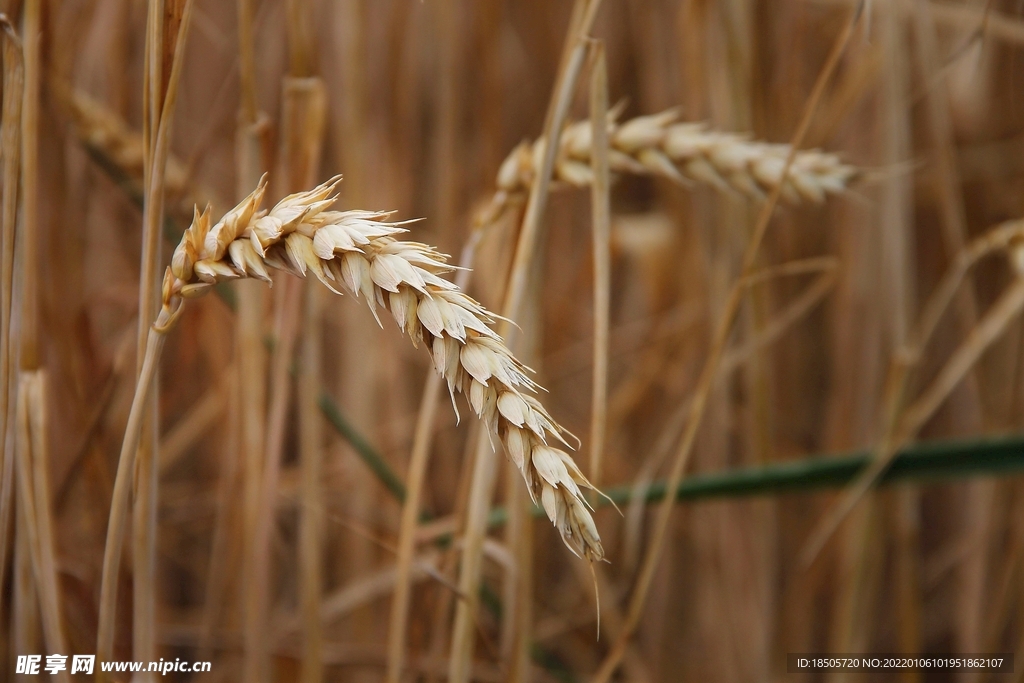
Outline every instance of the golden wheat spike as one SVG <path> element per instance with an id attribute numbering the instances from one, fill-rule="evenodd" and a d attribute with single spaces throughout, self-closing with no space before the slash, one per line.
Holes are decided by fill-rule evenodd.
<path id="1" fill-rule="evenodd" d="M 441 275 L 451 271 L 446 256 L 423 244 L 395 239 L 406 230 L 379 211 L 329 211 L 340 176 L 313 189 L 286 197 L 268 211 L 258 209 L 267 184 L 264 178 L 256 190 L 211 227 L 209 213 L 196 211 L 194 220 L 175 250 L 164 280 L 161 330 L 173 324 L 184 299 L 202 295 L 216 282 L 248 277 L 269 280 L 268 269 L 284 270 L 303 277 L 310 272 L 334 292 L 362 296 L 379 323 L 378 309 L 386 309 L 417 347 L 422 342 L 430 353 L 436 371 L 446 380 L 451 395 L 461 392 L 522 473 L 534 501 L 539 502 L 571 551 L 592 561 L 605 557 L 599 535 L 580 488 L 593 488 L 567 452 L 551 444 L 564 443 L 563 431 L 533 394 L 538 386 L 527 376 L 528 369 L 513 356 L 499 335 L 491 329 L 495 316 Z"/>

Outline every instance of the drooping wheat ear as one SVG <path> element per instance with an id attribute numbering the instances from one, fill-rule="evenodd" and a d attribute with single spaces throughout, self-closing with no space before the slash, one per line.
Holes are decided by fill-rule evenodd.
<path id="1" fill-rule="evenodd" d="M 617 110 L 610 112 L 608 126 L 610 171 L 620 174 L 659 175 L 681 183 L 693 182 L 711 185 L 723 190 L 734 190 L 752 198 L 763 199 L 780 183 L 790 145 L 753 140 L 747 135 L 710 130 L 704 123 L 680 122 L 675 109 L 618 123 Z M 782 189 L 782 197 L 792 203 L 807 201 L 819 203 L 830 193 L 842 193 L 860 174 L 859 169 L 843 163 L 837 155 L 816 150 L 798 151 Z M 514 198 L 528 192 L 533 175 L 543 154 L 545 139 L 541 138 L 531 144 L 524 142 L 514 149 L 500 166 L 497 179 L 497 192 L 485 216 L 496 218 Z M 588 120 L 568 124 L 560 137 L 558 154 L 553 174 L 555 180 L 576 187 L 588 186 L 591 182 L 592 127 Z"/>
<path id="2" fill-rule="evenodd" d="M 452 271 L 446 256 L 427 245 L 394 238 L 406 231 L 385 212 L 361 211 L 329 211 L 340 175 L 309 191 L 288 196 L 268 211 L 258 210 L 267 186 L 265 176 L 255 191 L 211 227 L 209 209 L 196 215 L 174 253 L 164 280 L 163 294 L 165 327 L 172 325 L 183 300 L 201 295 L 216 282 L 252 276 L 270 282 L 269 267 L 303 276 L 310 272 L 335 293 L 345 290 L 357 297 L 362 295 L 379 324 L 378 308 L 388 310 L 416 347 L 422 342 L 430 353 L 435 369 L 447 382 L 450 393 L 461 392 L 522 473 L 534 501 L 539 500 L 569 549 L 591 560 L 603 559 L 603 547 L 580 487 L 593 488 L 567 453 L 548 442 L 565 444 L 564 431 L 532 394 L 538 387 L 527 375 L 528 369 L 514 358 L 499 335 L 490 328 L 496 317 L 440 275 Z"/>

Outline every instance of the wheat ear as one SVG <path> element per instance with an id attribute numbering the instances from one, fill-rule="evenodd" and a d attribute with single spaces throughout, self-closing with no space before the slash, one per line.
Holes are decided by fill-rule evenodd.
<path id="1" fill-rule="evenodd" d="M 340 175 L 309 191 L 290 195 L 268 211 L 258 209 L 267 187 L 265 176 L 255 191 L 212 226 L 208 210 L 196 214 L 175 252 L 163 282 L 163 320 L 159 332 L 173 324 L 184 300 L 202 295 L 216 282 L 251 277 L 270 282 L 269 267 L 304 277 L 309 271 L 336 294 L 345 290 L 357 297 L 362 295 L 379 324 L 379 309 L 388 310 L 416 347 L 422 342 L 430 353 L 435 369 L 446 380 L 453 402 L 456 391 L 464 393 L 473 409 L 519 468 L 534 500 L 542 505 L 567 546 L 576 554 L 592 560 L 603 560 L 603 547 L 580 487 L 593 488 L 566 451 L 549 444 L 549 440 L 568 446 L 558 425 L 532 393 L 539 388 L 527 375 L 528 369 L 514 358 L 499 335 L 491 329 L 495 316 L 440 275 L 452 271 L 445 255 L 426 245 L 394 238 L 407 231 L 386 212 L 329 210 Z"/>
<path id="2" fill-rule="evenodd" d="M 765 199 L 781 182 L 790 145 L 753 140 L 748 135 L 710 130 L 706 124 L 680 121 L 678 111 L 673 109 L 619 123 L 616 109 L 608 113 L 609 166 L 612 173 L 627 175 L 658 175 L 677 182 L 707 184 L 723 190 L 732 190 L 755 199 Z M 810 202 L 821 203 L 828 194 L 843 192 L 860 174 L 860 169 L 843 163 L 837 155 L 816 150 L 797 151 L 781 190 L 782 197 L 790 203 Z M 500 166 L 496 182 L 497 190 L 487 212 L 488 218 L 496 218 L 514 200 L 526 194 L 545 147 L 545 138 L 540 138 L 532 143 L 523 142 L 512 151 Z M 576 187 L 589 186 L 593 182 L 591 121 L 585 120 L 569 124 L 559 138 L 559 147 L 553 172 L 554 180 Z"/>

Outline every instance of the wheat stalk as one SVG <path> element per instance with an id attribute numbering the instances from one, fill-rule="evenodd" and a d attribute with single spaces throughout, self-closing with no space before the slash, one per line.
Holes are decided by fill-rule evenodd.
<path id="1" fill-rule="evenodd" d="M 389 212 L 329 211 L 340 175 L 309 191 L 288 196 L 267 212 L 258 209 L 266 190 L 266 177 L 253 192 L 212 227 L 208 209 L 196 215 L 175 251 L 163 282 L 163 313 L 155 327 L 159 333 L 168 330 L 179 315 L 184 300 L 202 295 L 216 282 L 251 277 L 270 282 L 269 268 L 281 270 L 303 277 L 309 272 L 335 293 L 362 295 L 379 324 L 379 309 L 388 310 L 416 347 L 424 343 L 439 374 L 446 380 L 452 399 L 457 391 L 465 394 L 470 404 L 521 471 L 535 503 L 539 502 L 571 551 L 592 560 L 604 559 L 600 538 L 579 487 L 593 488 L 566 451 L 548 444 L 551 439 L 567 446 L 562 430 L 532 393 L 539 388 L 527 375 L 528 369 L 514 358 L 499 335 L 490 328 L 496 317 L 440 275 L 452 271 L 446 256 L 423 244 L 394 238 L 407 230 L 388 220 Z"/>
<path id="2" fill-rule="evenodd" d="M 761 201 L 781 183 L 790 144 L 753 140 L 749 135 L 711 130 L 706 124 L 680 121 L 677 109 L 617 122 L 620 107 L 610 111 L 608 120 L 609 164 L 611 172 L 622 175 L 656 175 L 684 184 L 699 183 L 737 192 Z M 804 202 L 820 203 L 830 194 L 842 193 L 860 174 L 860 169 L 843 163 L 837 155 L 814 149 L 797 152 L 781 189 L 782 198 L 793 204 Z M 544 152 L 546 139 L 542 137 L 532 143 L 524 142 L 513 149 L 500 166 L 496 182 L 497 191 L 480 219 L 485 222 L 498 218 L 510 204 L 526 195 Z M 554 180 L 572 187 L 585 187 L 592 184 L 592 126 L 589 120 L 570 123 L 561 134 L 553 174 Z"/>

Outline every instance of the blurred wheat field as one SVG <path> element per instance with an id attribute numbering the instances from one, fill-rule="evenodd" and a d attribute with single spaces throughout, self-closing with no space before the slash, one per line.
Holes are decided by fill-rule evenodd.
<path id="1" fill-rule="evenodd" d="M 1024 59 L 1024 16 L 1017 0 L 596 0 L 528 1 L 376 0 L 0 0 L 4 15 L 0 293 L 0 681 L 37 680 L 15 671 L 19 655 L 98 654 L 100 660 L 210 661 L 210 672 L 167 674 L 177 681 L 832 681 L 838 674 L 786 673 L 787 652 L 987 653 L 1024 651 L 1024 485 L 1018 473 L 876 487 L 864 474 L 847 489 L 657 503 L 651 487 L 713 473 L 818 460 L 853 450 L 869 453 L 878 477 L 899 450 L 914 444 L 1024 433 Z M 417 349 L 418 322 L 395 329 L 396 301 L 376 279 L 370 297 L 336 296 L 282 255 L 271 286 L 239 276 L 223 249 L 217 284 L 182 307 L 174 329 L 146 338 L 161 306 L 161 280 L 183 233 L 208 203 L 215 224 L 269 174 L 264 209 L 343 173 L 333 211 L 381 211 L 409 232 L 396 238 L 434 246 L 463 269 L 444 275 L 497 315 L 492 321 L 539 386 L 542 409 L 568 430 L 580 476 L 617 495 L 621 513 L 586 490 L 606 562 L 587 563 L 546 519 L 571 512 L 572 467 L 556 486 L 538 459 L 502 453 L 528 426 L 494 407 L 496 438 L 467 384 L 465 400 L 431 369 L 443 335 L 457 352 L 469 342 L 438 331 Z M 877 674 L 884 681 L 1024 680 L 1020 661 L 1013 675 L 938 671 Z M 135 390 L 154 336 L 161 345 L 151 393 Z M 545 508 L 534 515 L 524 475 Z M 540 490 L 566 496 L 558 509 Z M 382 249 L 364 242 L 368 264 Z"/>

